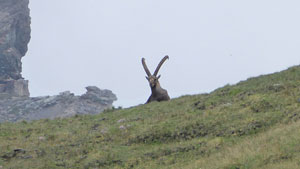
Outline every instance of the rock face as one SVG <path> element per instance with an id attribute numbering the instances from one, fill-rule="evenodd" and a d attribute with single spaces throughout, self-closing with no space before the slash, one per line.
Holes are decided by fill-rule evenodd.
<path id="1" fill-rule="evenodd" d="M 23 97 L 29 97 L 28 82 L 27 80 L 20 79 L 18 80 L 14 80 L 0 81 L 0 99 L 3 98 Z"/>
<path id="2" fill-rule="evenodd" d="M 27 46 L 30 39 L 30 31 L 31 33 L 30 24 L 30 19 L 29 10 L 28 6 L 29 0 L 0 0 L 0 92 L 8 95 L 17 96 L 29 96 L 28 85 L 28 81 L 22 80 L 23 79 L 21 75 L 22 67 L 21 58 L 26 54 L 27 50 Z M 14 90 L 13 87 L 17 87 Z"/>
<path id="3" fill-rule="evenodd" d="M 99 113 L 106 109 L 112 108 L 113 101 L 117 100 L 116 96 L 109 90 L 100 90 L 98 87 L 92 86 L 87 87 L 87 92 L 81 96 L 76 96 L 68 91 L 55 96 L 35 97 L 29 98 L 28 81 L 23 79 L 21 74 L 22 68 L 21 58 L 26 54 L 31 32 L 30 25 L 30 18 L 28 5 L 30 0 L 0 0 L 0 123 L 8 121 L 13 122 L 23 120 L 35 120 L 47 118 L 66 117 L 78 114 L 94 114 Z"/>

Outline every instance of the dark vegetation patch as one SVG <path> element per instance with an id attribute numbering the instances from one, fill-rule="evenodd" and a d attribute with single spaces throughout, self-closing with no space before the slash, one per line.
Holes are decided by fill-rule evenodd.
<path id="1" fill-rule="evenodd" d="M 203 154 L 205 154 L 207 150 L 207 147 L 205 147 L 206 143 L 204 142 L 202 142 L 196 145 L 191 145 L 176 147 L 174 147 L 166 149 L 159 149 L 158 151 L 154 151 L 150 152 L 144 154 L 144 157 L 152 159 L 158 159 L 165 156 L 170 156 L 175 154 L 191 152 L 191 151 L 195 151 L 199 152 L 197 153 L 198 155 Z"/>

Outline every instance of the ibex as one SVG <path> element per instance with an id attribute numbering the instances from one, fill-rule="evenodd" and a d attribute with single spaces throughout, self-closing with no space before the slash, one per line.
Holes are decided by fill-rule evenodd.
<path id="1" fill-rule="evenodd" d="M 159 81 L 158 81 L 161 76 L 162 75 L 157 76 L 159 70 L 162 65 L 169 57 L 167 56 L 165 56 L 160 62 L 157 67 L 153 75 L 152 76 L 145 62 L 145 60 L 146 59 L 142 58 L 142 64 L 145 71 L 147 75 L 146 78 L 148 80 L 151 90 L 151 95 L 147 101 L 146 104 L 152 102 L 152 101 L 156 101 L 160 102 L 161 101 L 165 101 L 170 100 L 170 98 L 166 89 L 161 88 Z"/>

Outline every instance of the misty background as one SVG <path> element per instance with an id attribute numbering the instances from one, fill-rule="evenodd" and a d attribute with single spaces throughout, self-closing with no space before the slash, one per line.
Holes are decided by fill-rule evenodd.
<path id="1" fill-rule="evenodd" d="M 110 89 L 117 95 L 118 101 L 113 105 L 127 107 L 145 103 L 151 92 L 140 60 L 144 56 L 149 69 L 153 72 L 161 58 L 166 55 L 170 55 L 170 60 L 166 61 L 160 71 L 161 76 L 160 81 L 163 88 L 167 89 L 171 98 L 178 97 L 182 95 L 210 92 L 227 84 L 233 84 L 251 77 L 283 70 L 291 66 L 300 64 L 300 26 L 299 22 L 300 10 L 300 1 L 294 0 L 250 0 L 246 1 L 230 0 L 225 1 L 213 0 L 208 1 L 200 0 L 187 0 L 183 1 L 175 0 L 112 0 L 108 1 L 102 0 L 31 0 L 30 5 L 32 21 L 32 30 L 28 53 L 23 59 L 23 77 L 28 80 L 31 96 L 57 95 L 61 92 L 69 90 L 77 95 L 85 93 L 85 86 L 94 85 L 102 89 Z"/>

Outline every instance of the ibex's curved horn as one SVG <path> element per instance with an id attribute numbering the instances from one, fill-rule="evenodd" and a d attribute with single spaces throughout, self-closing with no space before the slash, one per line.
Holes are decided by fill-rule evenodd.
<path id="1" fill-rule="evenodd" d="M 148 77 L 152 76 L 151 75 L 151 74 L 145 62 L 145 58 L 142 58 L 142 64 L 145 71 Z"/>
<path id="2" fill-rule="evenodd" d="M 157 76 L 159 70 L 163 63 L 168 59 L 169 59 L 169 57 L 167 54 L 160 62 L 157 67 L 153 75 L 156 76 Z"/>

